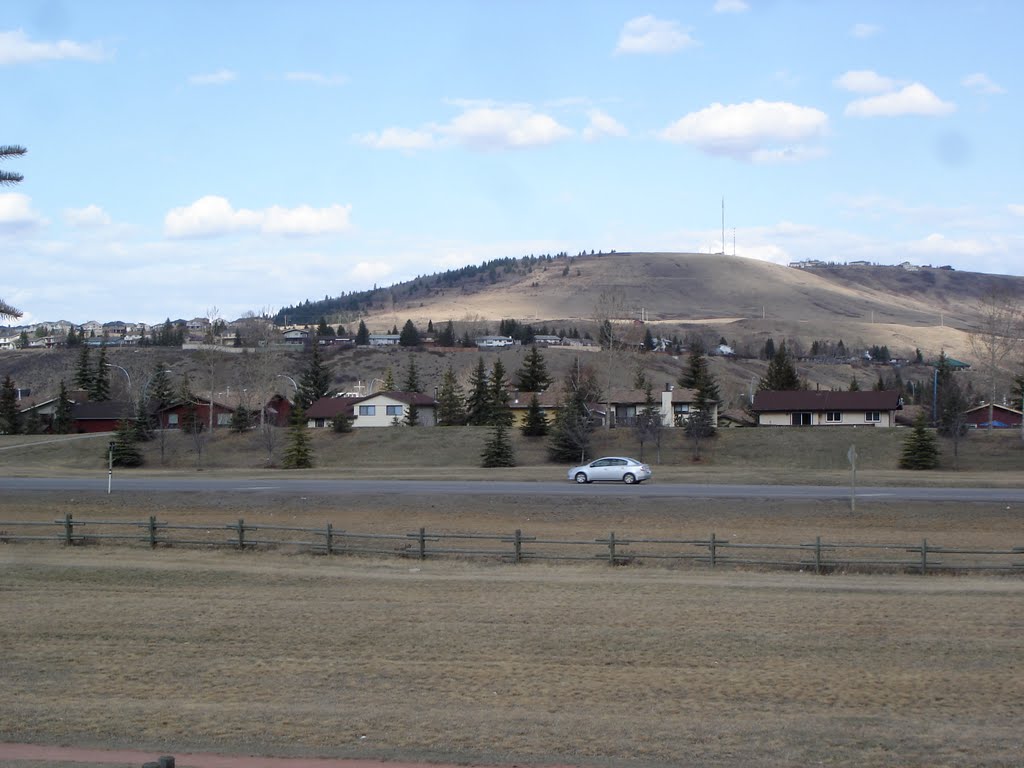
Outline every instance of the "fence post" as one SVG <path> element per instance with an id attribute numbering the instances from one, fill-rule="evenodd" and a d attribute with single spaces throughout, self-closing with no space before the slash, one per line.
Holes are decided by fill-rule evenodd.
<path id="1" fill-rule="evenodd" d="M 245 546 L 245 540 L 244 536 L 245 530 L 244 523 L 244 519 L 239 518 L 238 523 L 238 549 L 243 550 Z"/>
<path id="2" fill-rule="evenodd" d="M 329 521 L 326 526 L 326 553 L 329 557 L 332 553 L 332 546 L 333 530 L 332 525 Z"/>
<path id="3" fill-rule="evenodd" d="M 610 534 L 608 543 L 609 549 L 609 565 L 615 566 L 616 550 L 616 540 L 614 530 Z"/>
<path id="4" fill-rule="evenodd" d="M 922 539 L 921 550 L 921 574 L 925 575 L 927 571 L 927 539 Z"/>
<path id="5" fill-rule="evenodd" d="M 815 573 L 820 575 L 821 571 L 821 539 L 820 535 L 816 537 L 815 548 Z"/>
<path id="6" fill-rule="evenodd" d="M 514 539 L 514 548 L 515 552 L 514 563 L 520 563 L 522 558 L 522 536 L 521 529 L 516 529 Z"/>
<path id="7" fill-rule="evenodd" d="M 152 514 L 149 518 L 148 529 L 150 549 L 155 549 L 157 545 L 157 537 L 156 516 Z"/>
<path id="8" fill-rule="evenodd" d="M 65 513 L 64 526 L 65 544 L 70 547 L 73 543 L 73 530 L 72 513 Z"/>
<path id="9" fill-rule="evenodd" d="M 419 554 L 419 559 L 424 560 L 426 557 L 426 544 L 425 527 L 420 527 L 418 536 Z"/>
<path id="10" fill-rule="evenodd" d="M 710 557 L 710 565 L 712 568 L 716 566 L 716 537 L 714 531 L 710 535 L 709 543 Z"/>

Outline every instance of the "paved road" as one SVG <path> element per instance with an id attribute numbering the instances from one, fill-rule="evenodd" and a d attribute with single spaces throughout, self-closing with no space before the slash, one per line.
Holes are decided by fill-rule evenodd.
<path id="1" fill-rule="evenodd" d="M 441 497 L 457 495 L 520 496 L 573 496 L 584 497 L 621 496 L 681 498 L 802 499 L 819 500 L 848 499 L 851 489 L 842 486 L 691 484 L 661 482 L 629 486 L 618 484 L 597 484 L 581 486 L 568 482 L 453 481 L 310 479 L 283 479 L 278 476 L 240 479 L 197 477 L 119 477 L 115 474 L 112 491 L 168 493 L 173 492 L 207 492 L 249 494 L 271 494 L 290 493 L 351 496 L 388 494 L 427 497 Z M 939 501 L 1024 503 L 1024 488 L 858 487 L 857 498 L 893 501 Z M 11 491 L 107 492 L 107 477 L 0 478 L 0 492 Z"/>

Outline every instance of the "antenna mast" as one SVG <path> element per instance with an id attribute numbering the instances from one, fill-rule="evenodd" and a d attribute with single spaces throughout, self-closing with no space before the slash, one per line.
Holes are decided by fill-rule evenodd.
<path id="1" fill-rule="evenodd" d="M 721 252 L 723 256 L 726 254 L 725 229 L 725 213 L 724 194 L 722 200 L 722 250 Z"/>

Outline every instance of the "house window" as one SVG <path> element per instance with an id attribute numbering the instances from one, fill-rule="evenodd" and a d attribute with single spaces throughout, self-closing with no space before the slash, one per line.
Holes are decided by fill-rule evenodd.
<path id="1" fill-rule="evenodd" d="M 791 417 L 793 426 L 807 426 L 811 425 L 811 412 L 794 412 Z"/>
<path id="2" fill-rule="evenodd" d="M 865 414 L 865 422 L 880 422 L 880 411 L 867 411 Z"/>
<path id="3" fill-rule="evenodd" d="M 836 423 L 842 421 L 842 413 L 839 411 L 827 411 L 826 414 L 826 422 Z"/>
<path id="4" fill-rule="evenodd" d="M 175 428 L 179 425 L 178 413 L 170 413 L 167 417 L 167 426 L 170 427 Z"/>
<path id="5" fill-rule="evenodd" d="M 225 413 L 217 413 L 217 426 L 226 426 L 230 425 L 231 419 L 231 414 Z"/>
<path id="6" fill-rule="evenodd" d="M 386 416 L 403 416 L 403 407 L 399 405 L 386 405 Z"/>
<path id="7" fill-rule="evenodd" d="M 375 405 L 359 405 L 359 416 L 375 416 Z"/>

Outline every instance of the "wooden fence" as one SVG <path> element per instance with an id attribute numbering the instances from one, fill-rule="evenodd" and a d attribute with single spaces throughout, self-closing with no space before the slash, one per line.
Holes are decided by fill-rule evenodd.
<path id="1" fill-rule="evenodd" d="M 218 526 L 174 523 L 152 517 L 142 521 L 76 520 L 70 513 L 54 521 L 0 521 L 0 543 L 54 541 L 69 546 L 113 542 L 141 543 L 150 547 L 203 546 L 239 549 L 285 548 L 330 555 L 381 555 L 425 559 L 439 556 L 498 559 L 516 563 L 533 560 L 604 561 L 611 565 L 633 564 L 648 560 L 679 564 L 692 562 L 709 566 L 751 566 L 810 571 L 821 574 L 842 570 L 926 573 L 944 571 L 995 571 L 1024 573 L 1024 546 L 999 548 L 953 547 L 931 544 L 924 538 L 918 543 L 864 543 L 815 540 L 798 543 L 755 543 L 721 539 L 713 532 L 706 538 L 661 538 L 625 537 L 610 531 L 607 537 L 592 539 L 548 539 L 525 535 L 518 529 L 510 534 L 430 532 L 425 528 L 406 533 L 372 533 L 337 529 L 329 522 L 318 528 L 245 523 L 244 519 Z"/>

